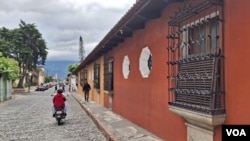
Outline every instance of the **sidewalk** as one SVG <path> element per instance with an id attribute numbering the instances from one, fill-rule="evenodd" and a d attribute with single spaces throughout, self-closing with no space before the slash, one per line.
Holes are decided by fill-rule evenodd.
<path id="1" fill-rule="evenodd" d="M 23 88 L 13 88 L 13 95 L 18 94 L 27 94 L 35 91 L 37 87 L 38 86 L 30 86 L 30 88 L 27 87 Z"/>
<path id="2" fill-rule="evenodd" d="M 84 101 L 84 97 L 74 92 L 71 92 L 71 95 L 79 102 L 82 107 L 92 119 L 103 133 L 109 141 L 163 141 L 163 140 L 153 134 L 142 128 L 125 119 L 119 115 L 116 114 L 107 108 L 93 101 L 86 102 Z"/>

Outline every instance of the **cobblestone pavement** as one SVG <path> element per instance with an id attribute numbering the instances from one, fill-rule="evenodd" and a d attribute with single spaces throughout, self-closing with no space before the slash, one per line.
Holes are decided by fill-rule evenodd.
<path id="1" fill-rule="evenodd" d="M 107 140 L 98 129 L 97 127 L 91 119 L 71 95 L 66 93 L 68 95 L 66 104 L 68 113 L 63 125 L 58 126 L 56 120 L 52 116 L 51 112 L 52 100 L 51 94 L 53 94 L 53 88 L 52 88 L 44 92 L 35 92 L 28 94 L 20 94 L 16 95 L 13 99 L 0 103 L 0 141 L 103 141 Z"/>

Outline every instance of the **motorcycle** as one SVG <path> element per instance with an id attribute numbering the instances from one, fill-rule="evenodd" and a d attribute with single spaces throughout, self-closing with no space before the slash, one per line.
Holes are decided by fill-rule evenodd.
<path id="1" fill-rule="evenodd" d="M 59 126 L 60 125 L 62 124 L 62 120 L 65 119 L 65 118 L 67 114 L 65 113 L 64 112 L 64 111 L 66 107 L 63 107 L 66 105 L 57 105 L 59 106 L 54 106 L 53 112 L 53 116 L 56 120 Z M 53 97 L 56 95 L 54 94 L 50 95 Z M 63 100 L 66 101 L 66 98 Z M 64 97 L 65 97 L 65 96 L 63 93 Z"/>
<path id="2" fill-rule="evenodd" d="M 59 126 L 60 125 L 62 124 L 62 119 L 65 119 L 66 115 L 64 112 L 63 108 L 64 110 L 64 107 L 62 106 L 55 106 L 55 115 L 54 116 Z"/>

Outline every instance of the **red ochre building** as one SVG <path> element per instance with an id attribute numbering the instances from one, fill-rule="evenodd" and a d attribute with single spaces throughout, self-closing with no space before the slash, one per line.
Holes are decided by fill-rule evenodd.
<path id="1" fill-rule="evenodd" d="M 119 114 L 143 128 L 155 134 L 164 140 L 171 141 L 220 141 L 222 134 L 222 124 L 250 124 L 250 115 L 249 111 L 250 107 L 249 97 L 250 63 L 248 59 L 250 52 L 250 26 L 250 7 L 250 0 L 138 0 L 106 35 L 86 58 L 78 67 L 75 71 L 78 75 L 78 84 L 82 84 L 87 80 L 92 87 L 90 94 L 91 99 Z M 78 93 L 83 95 L 81 85 L 78 85 Z"/>

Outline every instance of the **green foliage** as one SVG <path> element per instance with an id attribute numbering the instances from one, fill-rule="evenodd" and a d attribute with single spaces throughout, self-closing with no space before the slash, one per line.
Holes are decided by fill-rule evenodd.
<path id="1" fill-rule="evenodd" d="M 15 60 L 11 58 L 9 58 L 1 57 L 1 53 L 0 55 L 0 74 L 6 79 L 10 80 L 14 80 L 18 78 L 19 76 L 19 69 L 18 62 Z"/>
<path id="2" fill-rule="evenodd" d="M 78 64 L 72 64 L 68 65 L 68 71 L 72 73 L 78 66 Z"/>
<path id="3" fill-rule="evenodd" d="M 23 21 L 21 19 L 19 26 L 19 28 L 13 29 L 8 29 L 4 27 L 0 28 L 0 52 L 2 52 L 4 57 L 12 58 L 16 60 L 18 62 L 20 75 L 21 77 L 19 82 L 18 87 L 22 87 L 23 85 L 23 81 L 26 75 L 26 72 L 30 72 L 35 69 L 36 69 L 37 65 L 44 65 L 48 54 L 45 40 L 42 37 L 42 35 L 36 27 L 35 24 L 27 24 Z"/>
<path id="4" fill-rule="evenodd" d="M 53 82 L 53 77 L 49 75 L 46 75 L 45 78 L 45 83 L 49 82 Z"/>

